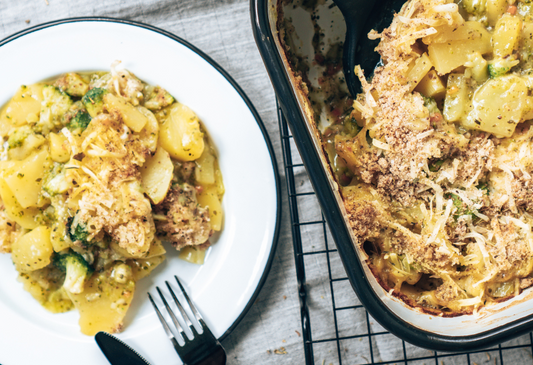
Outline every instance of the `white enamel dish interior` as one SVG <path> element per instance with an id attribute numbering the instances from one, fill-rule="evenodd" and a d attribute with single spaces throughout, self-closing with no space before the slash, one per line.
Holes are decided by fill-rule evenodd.
<path id="1" fill-rule="evenodd" d="M 148 277 L 138 282 L 133 303 L 125 319 L 125 330 L 118 336 L 142 354 L 152 365 L 181 363 L 148 301 L 147 292 L 155 293 L 155 285 L 164 289 L 164 280 L 173 280 L 173 275 L 179 276 L 214 334 L 220 338 L 239 318 L 254 295 L 269 264 L 276 238 L 277 210 L 276 177 L 267 144 L 258 123 L 246 102 L 228 80 L 212 65 L 189 47 L 159 32 L 136 25 L 105 21 L 77 21 L 50 25 L 18 37 L 0 47 L 0 104 L 7 102 L 20 85 L 33 83 L 71 71 L 109 70 L 112 61 L 121 60 L 121 65 L 146 82 L 164 87 L 179 101 L 193 109 L 206 127 L 217 149 L 226 190 L 223 201 L 225 216 L 223 231 L 209 250 L 203 267 L 178 260 L 176 251 L 167 245 L 167 260 Z M 75 358 L 78 365 L 95 365 L 106 361 L 93 339 L 80 333 L 77 310 L 62 314 L 50 314 L 24 291 L 11 262 L 10 255 L 0 255 L 0 364 L 68 364 Z"/>

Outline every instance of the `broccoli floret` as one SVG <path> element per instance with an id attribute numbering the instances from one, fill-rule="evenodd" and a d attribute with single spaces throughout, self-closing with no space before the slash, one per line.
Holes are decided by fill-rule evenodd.
<path id="1" fill-rule="evenodd" d="M 486 6 L 485 1 L 477 0 L 463 0 L 462 4 L 464 8 L 468 13 L 475 14 L 481 14 L 485 12 Z"/>
<path id="2" fill-rule="evenodd" d="M 499 66 L 495 64 L 489 64 L 488 67 L 488 71 L 491 78 L 494 78 L 505 75 L 510 69 L 509 67 L 501 66 Z"/>
<path id="3" fill-rule="evenodd" d="M 343 134 L 350 137 L 355 137 L 359 132 L 362 128 L 357 124 L 357 120 L 353 118 L 349 117 L 348 119 L 347 117 L 344 123 Z"/>
<path id="4" fill-rule="evenodd" d="M 434 98 L 430 97 L 426 97 L 422 95 L 424 103 L 424 105 L 428 110 L 430 115 L 433 114 L 437 113 L 440 114 L 441 112 L 437 105 L 437 103 Z"/>
<path id="5" fill-rule="evenodd" d="M 87 246 L 90 242 L 87 239 L 89 235 L 86 225 L 80 222 L 73 226 L 74 217 L 70 217 L 67 221 L 66 227 L 67 233 L 72 242 L 76 242 L 79 241 L 83 246 Z"/>
<path id="6" fill-rule="evenodd" d="M 151 91 L 147 97 L 148 100 L 145 103 L 145 107 L 151 110 L 158 110 L 172 104 L 175 99 L 164 89 L 158 86 Z"/>
<path id="7" fill-rule="evenodd" d="M 72 96 L 77 97 L 81 97 L 87 93 L 89 89 L 89 85 L 85 82 L 79 74 L 73 73 L 68 73 L 56 81 L 55 85 L 61 90 Z"/>
<path id="8" fill-rule="evenodd" d="M 457 221 L 459 217 L 465 215 L 469 215 L 473 217 L 474 219 L 474 214 L 464 203 L 460 197 L 455 194 L 449 193 L 444 196 L 448 199 L 452 199 L 453 204 L 457 209 L 453 217 Z"/>
<path id="9" fill-rule="evenodd" d="M 22 146 L 22 145 L 25 140 L 29 135 L 33 134 L 31 127 L 27 125 L 21 127 L 13 129 L 9 134 L 8 141 L 8 149 L 10 149 Z"/>
<path id="10" fill-rule="evenodd" d="M 429 169 L 431 172 L 435 172 L 439 171 L 442 166 L 444 162 L 444 160 L 437 160 L 429 164 Z"/>
<path id="11" fill-rule="evenodd" d="M 82 101 L 81 100 L 75 102 L 70 108 L 68 112 L 64 114 L 63 120 L 63 124 L 69 129 L 74 132 L 81 132 L 86 129 L 88 125 L 92 119 L 90 115 L 87 111 Z"/>
<path id="12" fill-rule="evenodd" d="M 87 110 L 91 117 L 95 117 L 98 114 L 103 110 L 104 103 L 103 99 L 104 95 L 108 93 L 106 89 L 100 88 L 93 88 L 86 93 L 82 98 L 82 102 Z"/>
<path id="13" fill-rule="evenodd" d="M 54 163 L 54 165 L 50 171 L 46 173 L 44 178 L 42 188 L 50 197 L 59 194 L 65 193 L 71 186 L 69 182 L 66 178 L 66 174 L 64 169 L 62 169 L 62 164 Z"/>
<path id="14" fill-rule="evenodd" d="M 47 134 L 56 127 L 62 126 L 61 122 L 64 114 L 67 112 L 73 103 L 68 94 L 51 85 L 45 85 L 43 88 L 43 99 L 40 118 L 34 129 L 38 132 L 45 134 Z"/>
<path id="15" fill-rule="evenodd" d="M 485 195 L 489 196 L 490 194 L 489 186 L 487 182 L 480 182 L 476 187 L 476 188 L 484 191 Z"/>
<path id="16" fill-rule="evenodd" d="M 68 122 L 67 127 L 69 129 L 73 131 L 78 129 L 85 130 L 91 121 L 92 119 L 90 115 L 87 111 L 83 110 L 77 110 L 75 113 L 73 118 Z"/>
<path id="17" fill-rule="evenodd" d="M 56 120 L 61 116 L 68 111 L 73 102 L 72 101 L 69 95 L 57 88 L 51 85 L 45 85 L 43 88 L 43 104 L 48 110 L 52 117 Z"/>
<path id="18" fill-rule="evenodd" d="M 504 59 L 497 59 L 491 62 L 488 66 L 488 71 L 491 78 L 495 78 L 506 75 L 510 71 L 512 67 L 516 66 L 520 62 L 513 57 L 509 57 Z"/>
<path id="19" fill-rule="evenodd" d="M 55 254 L 53 260 L 53 264 L 60 270 L 66 274 L 63 286 L 65 289 L 71 293 L 76 294 L 82 293 L 84 290 L 85 281 L 91 276 L 94 271 L 87 262 L 80 254 L 71 251 L 66 254 Z"/>

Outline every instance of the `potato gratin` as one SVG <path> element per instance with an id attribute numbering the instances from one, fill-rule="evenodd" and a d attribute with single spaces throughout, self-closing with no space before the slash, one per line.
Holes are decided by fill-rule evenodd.
<path id="1" fill-rule="evenodd" d="M 367 82 L 360 67 L 356 69 L 364 89 L 354 102 L 354 112 L 330 127 L 322 134 L 339 182 L 349 221 L 357 243 L 369 255 L 369 265 L 382 286 L 411 305 L 439 315 L 453 315 L 473 313 L 482 307 L 517 295 L 533 284 L 533 123 L 533 73 L 533 3 L 511 0 L 464 0 L 457 3 L 440 0 L 412 0 L 405 4 L 389 28 L 379 34 L 372 32 L 368 36 L 381 39 L 378 49 L 384 64 L 376 69 L 371 82 Z"/>
<path id="2" fill-rule="evenodd" d="M 121 330 L 123 318 L 132 302 L 136 281 L 146 276 L 166 258 L 162 240 L 181 250 L 180 258 L 202 264 L 210 236 L 222 226 L 221 201 L 224 189 L 215 151 L 198 118 L 192 110 L 176 101 L 164 88 L 149 86 L 125 70 L 116 70 L 113 64 L 111 72 L 68 73 L 55 80 L 21 87 L 0 113 L 0 134 L 3 139 L 0 166 L 0 252 L 9 253 L 25 289 L 48 310 L 55 313 L 79 309 L 81 331 L 89 336 L 101 331 L 116 332 Z"/>

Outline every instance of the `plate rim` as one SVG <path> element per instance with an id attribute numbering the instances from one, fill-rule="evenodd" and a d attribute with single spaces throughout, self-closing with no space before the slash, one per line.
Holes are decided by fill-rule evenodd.
<path id="1" fill-rule="evenodd" d="M 265 266 L 257 285 L 253 293 L 245 306 L 239 315 L 222 335 L 218 339 L 222 341 L 229 336 L 247 314 L 259 295 L 268 277 L 275 256 L 275 252 L 279 241 L 282 213 L 282 206 L 280 177 L 277 160 L 270 137 L 262 119 L 251 101 L 244 91 L 228 72 L 206 53 L 189 42 L 171 32 L 149 24 L 132 20 L 103 16 L 83 16 L 64 18 L 38 24 L 14 33 L 0 40 L 0 48 L 26 35 L 45 29 L 64 24 L 88 22 L 91 23 L 99 22 L 108 23 L 114 23 L 142 28 L 159 34 L 167 37 L 188 48 L 207 62 L 226 79 L 239 95 L 250 111 L 262 135 L 268 150 L 275 182 L 276 200 L 276 212 L 275 225 L 272 238 L 272 243 Z"/>

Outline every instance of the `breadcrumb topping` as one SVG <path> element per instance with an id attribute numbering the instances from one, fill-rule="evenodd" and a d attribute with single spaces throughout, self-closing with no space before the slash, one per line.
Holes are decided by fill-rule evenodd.
<path id="1" fill-rule="evenodd" d="M 533 129 L 530 123 L 519 124 L 510 138 L 466 126 L 468 121 L 457 123 L 443 107 L 442 99 L 462 91 L 449 85 L 439 101 L 424 97 L 411 79 L 419 59 L 427 56 L 428 44 L 443 37 L 440 32 L 448 26 L 460 27 L 466 23 L 457 5 L 443 0 L 413 0 L 406 3 L 391 25 L 380 34 L 374 31 L 369 34 L 371 39 L 382 39 L 377 49 L 382 58 L 382 66 L 375 68 L 371 82 L 364 78 L 371 70 L 354 69 L 362 83 L 362 91 L 354 102 L 351 118 L 363 126 L 356 136 L 336 136 L 335 147 L 338 156 L 353 174 L 351 182 L 342 189 L 349 224 L 360 247 L 373 247 L 372 252 L 367 252 L 373 269 L 385 287 L 398 295 L 408 295 L 410 305 L 420 306 L 431 312 L 447 315 L 471 313 L 485 305 L 519 294 L 521 290 L 532 285 L 533 255 L 532 216 L 529 212 L 533 207 L 532 186 L 533 160 L 531 154 Z M 472 91 L 480 85 L 473 75 L 472 62 L 454 71 L 466 80 L 462 86 Z"/>

